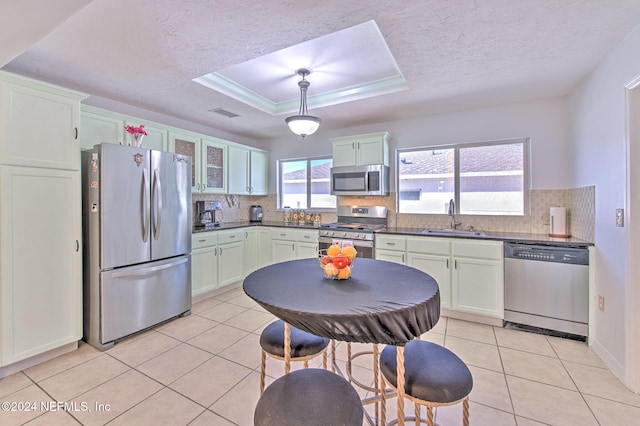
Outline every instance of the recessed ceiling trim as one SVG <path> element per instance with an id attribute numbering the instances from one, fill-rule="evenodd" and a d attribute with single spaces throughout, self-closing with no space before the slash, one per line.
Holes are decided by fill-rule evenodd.
<path id="1" fill-rule="evenodd" d="M 409 89 L 404 78 L 400 75 L 387 78 L 376 81 L 363 83 L 314 95 L 308 97 L 308 109 L 330 106 L 398 92 Z M 230 97 L 274 116 L 296 112 L 299 108 L 299 99 L 295 98 L 284 102 L 276 103 L 242 86 L 218 73 L 214 72 L 194 79 L 193 81 L 224 94 Z"/>
<path id="2" fill-rule="evenodd" d="M 402 76 L 395 76 L 376 81 L 359 84 L 322 93 L 316 95 L 308 96 L 307 100 L 309 109 L 325 107 L 387 94 L 408 90 L 408 86 L 405 80 Z M 294 99 L 286 102 L 277 103 L 274 115 L 278 115 L 297 111 L 298 107 L 298 100 Z"/>
<path id="3" fill-rule="evenodd" d="M 193 79 L 193 81 L 211 89 L 219 92 L 262 111 L 274 115 L 276 108 L 276 104 L 268 99 L 240 85 L 220 74 L 216 72 L 213 72 Z"/>

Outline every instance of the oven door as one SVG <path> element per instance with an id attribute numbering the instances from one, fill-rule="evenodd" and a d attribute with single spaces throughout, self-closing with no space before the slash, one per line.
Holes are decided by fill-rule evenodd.
<path id="1" fill-rule="evenodd" d="M 374 241 L 356 240 L 343 239 L 328 237 L 319 237 L 319 250 L 324 250 L 328 249 L 330 245 L 334 244 L 336 242 L 348 241 L 352 242 L 357 252 L 357 257 L 363 258 L 374 259 Z"/>

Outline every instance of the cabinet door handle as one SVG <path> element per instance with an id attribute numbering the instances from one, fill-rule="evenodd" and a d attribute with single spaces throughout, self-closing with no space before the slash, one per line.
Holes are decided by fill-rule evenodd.
<path id="1" fill-rule="evenodd" d="M 78 128 L 79 127 L 75 127 L 75 140 L 77 140 L 79 135 Z"/>
<path id="2" fill-rule="evenodd" d="M 401 257 L 402 258 L 402 262 L 404 265 L 405 261 L 405 257 L 404 252 Z"/>
<path id="3" fill-rule="evenodd" d="M 308 235 L 302 236 L 306 239 L 308 239 L 312 238 Z"/>
<path id="4" fill-rule="evenodd" d="M 236 235 L 230 235 L 229 237 L 230 239 L 235 238 L 236 238 Z"/>
<path id="5" fill-rule="evenodd" d="M 79 252 L 79 240 L 75 240 L 76 248 L 76 252 Z"/>
<path id="6" fill-rule="evenodd" d="M 206 239 L 201 239 L 197 241 L 201 243 L 206 241 Z"/>
<path id="7" fill-rule="evenodd" d="M 386 244 L 390 246 L 395 246 L 396 244 L 392 242 L 387 242 Z"/>
<path id="8" fill-rule="evenodd" d="M 295 243 L 292 243 L 292 250 L 295 251 Z"/>
<path id="9" fill-rule="evenodd" d="M 449 269 L 449 259 L 446 259 L 446 268 Z"/>
<path id="10" fill-rule="evenodd" d="M 355 149 L 355 142 L 352 142 L 352 149 Z"/>
<path id="11" fill-rule="evenodd" d="M 457 269 L 457 260 L 454 260 L 454 269 Z"/>
<path id="12" fill-rule="evenodd" d="M 223 253 L 223 251 L 222 247 L 219 247 L 219 253 L 221 257 Z"/>

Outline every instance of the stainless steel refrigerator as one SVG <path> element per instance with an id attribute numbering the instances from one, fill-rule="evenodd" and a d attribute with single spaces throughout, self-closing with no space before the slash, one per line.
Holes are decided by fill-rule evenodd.
<path id="1" fill-rule="evenodd" d="M 182 155 L 114 144 L 102 144 L 82 153 L 84 265 L 84 340 L 100 350 L 110 349 L 117 340 L 177 316 L 190 314 L 191 303 L 191 158 Z"/>

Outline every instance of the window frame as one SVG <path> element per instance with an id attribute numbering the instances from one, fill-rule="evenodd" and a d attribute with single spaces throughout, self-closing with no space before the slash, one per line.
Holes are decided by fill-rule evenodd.
<path id="1" fill-rule="evenodd" d="M 413 147 L 411 148 L 399 148 L 395 150 L 396 211 L 400 214 L 426 214 L 440 215 L 436 213 L 420 212 L 421 213 L 413 212 L 408 213 L 400 211 L 400 160 L 401 154 L 408 152 L 451 149 L 454 149 L 454 190 L 455 214 L 460 215 L 460 150 L 467 148 L 517 144 L 522 142 L 523 148 L 523 213 L 515 215 L 511 214 L 500 214 L 486 215 L 464 214 L 472 216 L 513 217 L 527 217 L 531 215 L 530 206 L 531 179 L 530 150 L 530 137 L 519 138 L 466 143 Z"/>
<path id="2" fill-rule="evenodd" d="M 330 155 L 327 156 L 305 157 L 282 159 L 277 160 L 277 206 L 276 211 L 284 211 L 282 191 L 283 182 L 282 175 L 282 166 L 284 163 L 305 161 L 307 164 L 306 187 L 306 197 L 307 205 L 306 210 L 311 210 L 321 212 L 329 212 L 336 211 L 337 207 L 337 196 L 336 199 L 336 205 L 333 207 L 315 207 L 311 206 L 311 201 L 312 197 L 311 188 L 312 184 L 310 175 L 311 171 L 311 162 L 319 160 L 331 160 L 333 163 L 333 157 Z M 297 209 L 297 206 L 288 206 L 293 209 Z M 331 184 L 330 180 L 331 178 L 329 175 L 329 184 Z"/>

